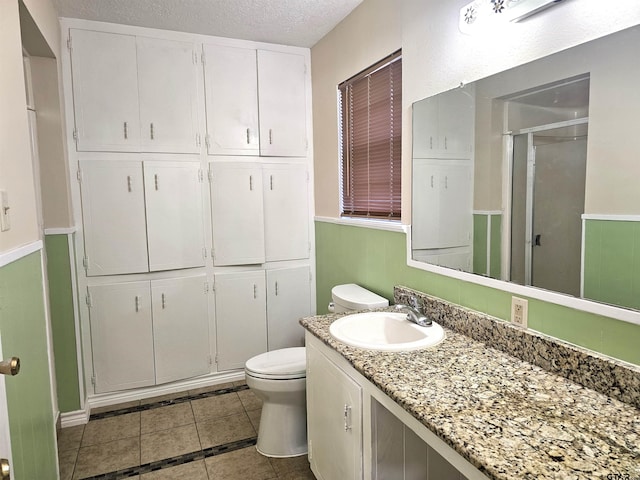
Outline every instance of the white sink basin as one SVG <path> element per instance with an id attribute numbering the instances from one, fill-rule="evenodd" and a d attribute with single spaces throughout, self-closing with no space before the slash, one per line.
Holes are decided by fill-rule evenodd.
<path id="1" fill-rule="evenodd" d="M 365 349 L 383 351 L 406 351 L 424 348 L 438 344 L 444 339 L 444 332 L 441 326 L 434 322 L 428 327 L 422 327 L 407 320 L 406 313 L 384 312 L 367 312 L 344 316 L 330 325 L 330 333 L 335 339 L 348 345 Z"/>

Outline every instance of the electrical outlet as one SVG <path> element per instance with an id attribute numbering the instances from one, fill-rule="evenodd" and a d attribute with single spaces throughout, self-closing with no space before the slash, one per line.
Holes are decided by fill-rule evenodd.
<path id="1" fill-rule="evenodd" d="M 512 297 L 511 312 L 511 322 L 514 324 L 527 329 L 528 315 L 528 300 L 516 297 Z"/>

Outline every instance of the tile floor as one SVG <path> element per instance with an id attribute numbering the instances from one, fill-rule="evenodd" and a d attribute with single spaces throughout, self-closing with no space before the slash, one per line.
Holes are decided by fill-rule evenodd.
<path id="1" fill-rule="evenodd" d="M 306 456 L 284 459 L 267 458 L 257 453 L 255 446 L 262 403 L 241 381 L 92 410 L 89 424 L 62 429 L 58 433 L 58 442 L 61 480 L 115 480 L 125 478 L 137 480 L 218 480 L 314 480 Z"/>

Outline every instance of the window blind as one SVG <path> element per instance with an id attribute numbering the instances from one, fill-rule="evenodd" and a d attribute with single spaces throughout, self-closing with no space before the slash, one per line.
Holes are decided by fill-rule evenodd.
<path id="1" fill-rule="evenodd" d="M 341 114 L 342 196 L 342 215 L 368 217 L 399 219 L 401 214 L 401 108 L 402 72 L 400 52 L 396 53 L 339 85 L 339 95 L 341 106 Z"/>

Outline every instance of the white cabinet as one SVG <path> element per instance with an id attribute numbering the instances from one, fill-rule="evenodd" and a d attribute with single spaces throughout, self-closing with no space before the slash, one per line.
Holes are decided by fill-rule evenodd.
<path id="1" fill-rule="evenodd" d="M 131 151 L 138 149 L 140 138 L 136 52 L 136 36 L 72 29 L 70 35 L 72 48 L 71 50 L 76 138 L 77 151 Z"/>
<path id="2" fill-rule="evenodd" d="M 244 367 L 246 360 L 267 350 L 266 295 L 264 270 L 258 271 L 230 272 L 221 272 L 214 275 L 214 284 L 216 303 L 215 309 L 217 336 L 217 358 L 218 370 L 226 370 Z"/>
<path id="3" fill-rule="evenodd" d="M 198 132 L 198 80 L 199 71 L 195 43 L 142 37 L 137 37 L 138 85 L 140 110 L 141 150 L 145 152 L 198 153 L 201 139 Z"/>
<path id="4" fill-rule="evenodd" d="M 95 391 L 99 393 L 152 385 L 155 383 L 152 316 L 149 281 L 126 283 L 88 287 L 90 302 L 91 338 L 93 356 Z"/>
<path id="5" fill-rule="evenodd" d="M 212 163 L 210 167 L 214 264 L 219 266 L 250 264 L 260 264 L 265 261 L 264 238 L 263 191 L 261 167 L 258 163 Z"/>
<path id="6" fill-rule="evenodd" d="M 308 343 L 306 348 L 307 354 L 307 409 L 309 456 L 312 471 L 318 480 L 351 480 L 362 479 L 362 388 L 348 375 L 330 360 L 312 344 Z"/>
<path id="7" fill-rule="evenodd" d="M 199 162 L 144 161 L 146 220 L 147 224 L 149 271 L 155 271 L 204 266 L 204 258 L 203 191 L 202 172 Z"/>
<path id="8" fill-rule="evenodd" d="M 85 246 L 85 267 L 88 276 L 143 272 L 204 266 L 204 238 L 201 171 L 199 162 L 187 161 L 180 162 L 92 160 L 80 160 L 82 209 Z"/>
<path id="9" fill-rule="evenodd" d="M 207 130 L 207 150 L 210 155 L 259 155 L 257 71 L 256 56 L 256 49 L 204 44 L 203 49 L 206 60 L 204 64 Z"/>
<path id="10" fill-rule="evenodd" d="M 209 373 L 210 368 L 209 325 L 205 275 L 151 281 L 153 312 L 154 353 L 155 361 L 155 381 L 159 384 Z"/>
<path id="11" fill-rule="evenodd" d="M 306 114 L 306 64 L 305 59 L 302 55 L 264 50 L 258 50 L 257 54 L 258 72 L 258 92 L 260 120 L 260 156 L 285 156 L 302 157 L 307 155 Z"/>
<path id="12" fill-rule="evenodd" d="M 266 50 L 205 44 L 205 83 L 207 118 L 207 150 L 210 155 L 254 155 L 286 157 L 305 157 L 307 152 L 306 75 L 306 60 L 303 55 Z"/>
<path id="13" fill-rule="evenodd" d="M 311 288 L 310 270 L 308 266 L 300 267 L 280 268 L 266 271 L 267 291 L 267 311 L 268 327 L 267 344 L 268 350 L 276 350 L 282 348 L 304 346 L 304 330 L 299 323 L 299 319 L 311 315 Z"/>
<path id="14" fill-rule="evenodd" d="M 207 300 L 205 288 L 206 275 L 190 277 L 88 286 L 95 389 L 96 394 L 157 384 L 209 373 L 209 342 Z"/>
<path id="15" fill-rule="evenodd" d="M 198 71 L 197 56 L 194 43 L 76 29 L 70 29 L 76 144 L 77 151 L 135 151 L 181 153 L 197 153 L 199 149 L 198 118 Z"/>
<path id="16" fill-rule="evenodd" d="M 264 164 L 237 162 L 212 162 L 210 165 L 214 264 L 218 266 L 260 264 L 269 261 L 309 258 L 308 183 L 306 164 Z"/>
<path id="17" fill-rule="evenodd" d="M 447 160 L 443 161 L 418 159 L 414 161 L 413 178 L 413 187 L 414 197 L 413 212 L 412 249 L 424 249 L 447 248 L 466 246 L 471 244 L 473 222 L 472 213 L 473 181 L 473 169 L 470 161 L 459 161 Z"/>
<path id="18" fill-rule="evenodd" d="M 298 321 L 301 317 L 309 316 L 311 312 L 311 283 L 309 266 L 296 266 L 268 270 L 232 271 L 220 271 L 214 274 L 215 304 L 217 335 L 217 361 L 219 370 L 242 368 L 248 359 L 260 353 L 281 348 L 300 346 L 304 344 L 304 331 Z"/>
<path id="19" fill-rule="evenodd" d="M 264 164 L 263 169 L 265 248 L 266 261 L 273 261 L 308 258 L 310 254 L 309 232 L 308 177 L 306 165 L 298 164 Z"/>
<path id="20" fill-rule="evenodd" d="M 413 118 L 414 124 L 413 158 L 448 158 L 467 159 L 472 158 L 475 115 L 475 96 L 472 88 L 466 87 L 448 91 L 414 104 Z"/>

